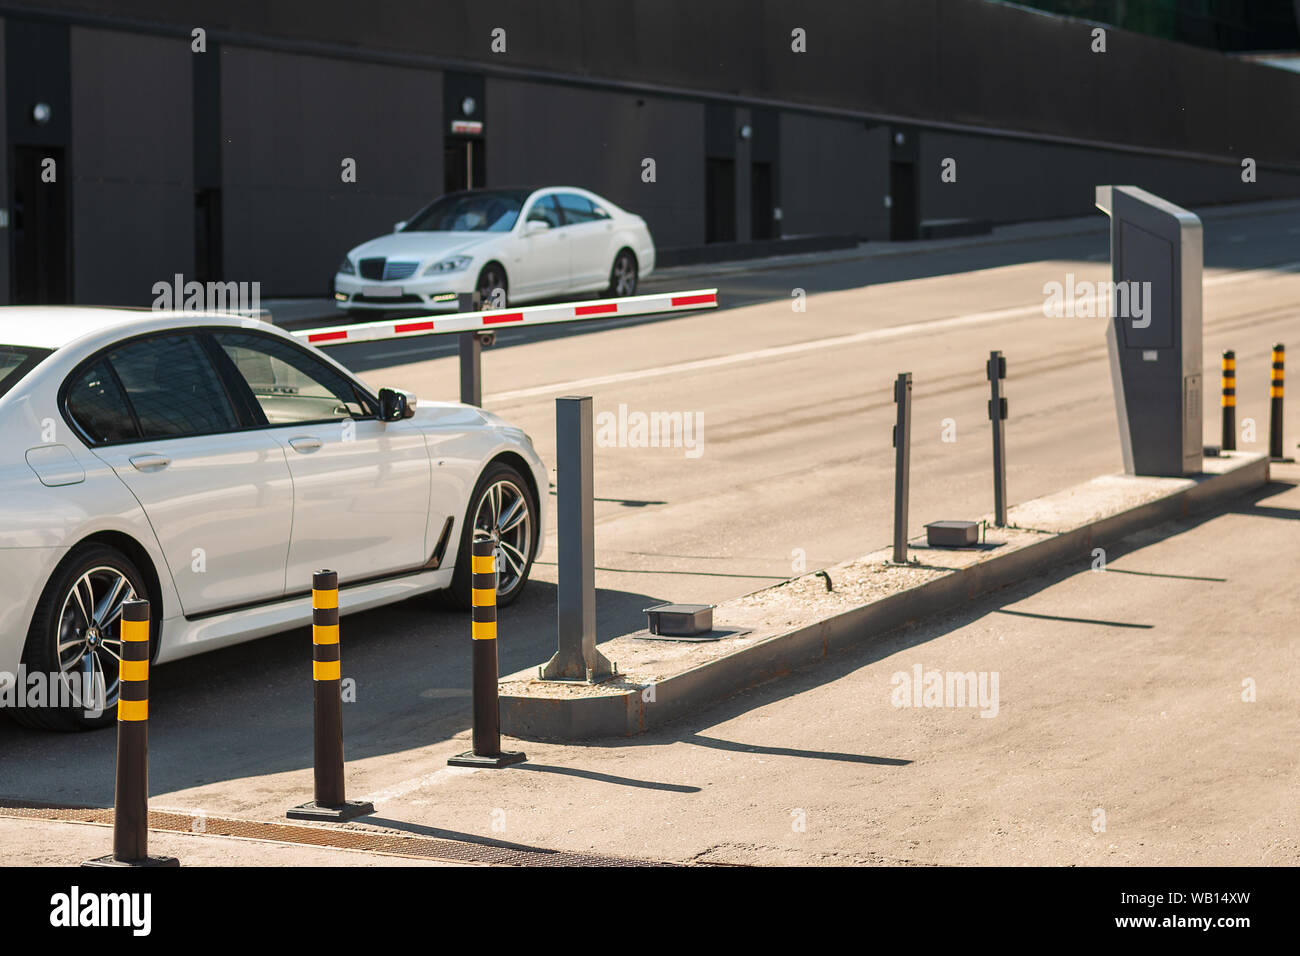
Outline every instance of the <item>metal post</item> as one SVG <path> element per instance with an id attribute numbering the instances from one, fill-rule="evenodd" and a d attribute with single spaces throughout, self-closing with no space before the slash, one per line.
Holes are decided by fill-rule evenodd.
<path id="1" fill-rule="evenodd" d="M 1221 447 L 1223 451 L 1231 451 L 1236 449 L 1236 437 L 1235 414 L 1236 400 L 1235 351 L 1227 350 L 1222 353 L 1221 389 L 1222 425 Z"/>
<path id="2" fill-rule="evenodd" d="M 150 603 L 146 600 L 128 600 L 123 603 L 120 630 L 121 659 L 120 663 L 113 851 L 112 855 L 85 862 L 85 866 L 179 866 L 177 859 L 172 857 L 149 857 L 148 851 L 148 677 L 150 643 Z"/>
<path id="3" fill-rule="evenodd" d="M 526 755 L 521 752 L 502 753 L 500 746 L 500 718 L 499 713 L 496 592 L 497 580 L 495 557 L 497 546 L 492 539 L 472 541 L 471 590 L 471 631 L 473 650 L 472 664 L 473 724 L 472 732 L 473 750 L 448 759 L 448 765 L 499 768 L 523 761 Z"/>
<path id="4" fill-rule="evenodd" d="M 1276 461 L 1285 460 L 1283 444 L 1283 405 L 1285 345 L 1277 344 L 1273 347 L 1270 386 L 1270 458 Z"/>
<path id="5" fill-rule="evenodd" d="M 312 612 L 314 728 L 314 801 L 288 810 L 286 816 L 292 819 L 343 821 L 374 812 L 373 803 L 345 800 L 343 738 L 341 700 L 341 648 L 339 636 L 338 575 L 333 569 L 313 572 L 312 589 Z"/>
<path id="6" fill-rule="evenodd" d="M 594 475 L 592 398 L 588 396 L 567 396 L 556 399 L 557 457 L 557 521 L 558 527 L 557 652 L 543 668 L 542 679 L 597 681 L 613 674 L 611 664 L 596 648 L 594 561 Z"/>
<path id="7" fill-rule="evenodd" d="M 482 396 L 481 341 L 477 332 L 460 332 L 458 336 L 460 375 L 460 401 L 465 404 L 482 407 Z M 458 293 L 458 312 L 479 312 L 481 305 L 481 294 L 476 291 L 472 293 Z"/>
<path id="8" fill-rule="evenodd" d="M 893 442 L 896 452 L 893 562 L 897 564 L 907 563 L 907 529 L 909 496 L 910 440 L 912 380 L 911 373 L 900 373 L 894 385 L 894 397 L 897 407 L 897 422 L 894 428 Z"/>
<path id="9" fill-rule="evenodd" d="M 991 396 L 988 408 L 989 417 L 992 425 L 993 462 L 995 516 L 994 523 L 996 527 L 1005 527 L 1007 522 L 1005 439 L 1005 421 L 1007 417 L 1007 401 L 1002 392 L 1002 383 L 1006 375 L 1006 361 L 1001 351 L 991 351 L 986 369 L 991 388 Z"/>

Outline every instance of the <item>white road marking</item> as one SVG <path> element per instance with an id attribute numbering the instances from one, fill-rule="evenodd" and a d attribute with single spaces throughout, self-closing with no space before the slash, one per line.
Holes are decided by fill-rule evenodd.
<path id="1" fill-rule="evenodd" d="M 453 767 L 444 768 L 404 781 L 360 798 L 377 806 L 381 803 L 396 799 L 416 791 L 441 783 L 454 776 L 461 776 L 477 772 L 475 768 Z"/>
<path id="2" fill-rule="evenodd" d="M 814 351 L 890 339 L 908 335 L 940 332 L 955 328 L 1011 319 L 1042 315 L 1043 303 L 1032 305 L 905 324 L 822 339 L 760 349 L 663 366 L 574 380 L 491 394 L 485 397 L 485 403 L 504 403 L 519 399 L 592 388 L 598 386 L 745 363 Z M 1279 273 L 1300 271 L 1300 261 L 1244 272 L 1234 272 L 1203 279 L 1203 287 L 1275 276 Z"/>

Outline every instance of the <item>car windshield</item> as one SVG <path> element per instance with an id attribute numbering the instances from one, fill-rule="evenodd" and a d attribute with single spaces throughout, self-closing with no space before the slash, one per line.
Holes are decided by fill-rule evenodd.
<path id="1" fill-rule="evenodd" d="M 8 391 L 29 371 L 50 354 L 52 350 L 26 347 L 0 345 L 0 397 Z"/>
<path id="2" fill-rule="evenodd" d="M 506 232 L 514 227 L 528 192 L 512 190 L 508 191 L 484 191 L 455 193 L 441 197 L 415 215 L 403 228 L 403 232 L 425 231 L 444 232 Z"/>

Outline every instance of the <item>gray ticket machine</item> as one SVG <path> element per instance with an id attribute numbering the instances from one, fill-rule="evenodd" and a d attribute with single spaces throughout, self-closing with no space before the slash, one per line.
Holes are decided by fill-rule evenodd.
<path id="1" fill-rule="evenodd" d="M 1110 305 L 1107 343 L 1125 467 L 1128 474 L 1156 476 L 1185 476 L 1202 471 L 1202 224 L 1195 214 L 1134 186 L 1097 186 L 1096 205 L 1111 218 L 1112 285 L 1098 291 L 1098 306 L 1103 308 L 1105 292 L 1109 292 Z"/>

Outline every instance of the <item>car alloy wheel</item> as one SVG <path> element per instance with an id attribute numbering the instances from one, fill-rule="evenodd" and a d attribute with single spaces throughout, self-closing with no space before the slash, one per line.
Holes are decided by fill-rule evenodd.
<path id="1" fill-rule="evenodd" d="M 126 575 L 116 568 L 101 565 L 87 570 L 77 578 L 64 596 L 58 614 L 56 651 L 60 678 L 67 688 L 71 699 L 84 709 L 105 711 L 116 705 L 119 692 L 119 673 L 122 650 L 119 624 L 124 602 L 136 598 L 136 592 Z M 89 700 L 82 699 L 87 691 L 90 696 Z"/>
<path id="2" fill-rule="evenodd" d="M 473 526 L 473 541 L 492 540 L 495 544 L 497 576 L 497 599 L 500 604 L 522 585 L 533 549 L 534 524 L 529 498 L 513 480 L 503 477 L 488 486 L 481 495 L 476 508 Z"/>
<path id="3" fill-rule="evenodd" d="M 610 290 L 613 297 L 625 297 L 634 295 L 636 291 L 638 282 L 638 271 L 635 257 L 628 250 L 622 250 L 617 257 L 612 268 Z"/>
<path id="4" fill-rule="evenodd" d="M 506 279 L 503 272 L 494 265 L 489 265 L 482 270 L 478 279 L 477 288 L 481 298 L 481 308 L 486 309 L 506 306 L 508 293 Z"/>

